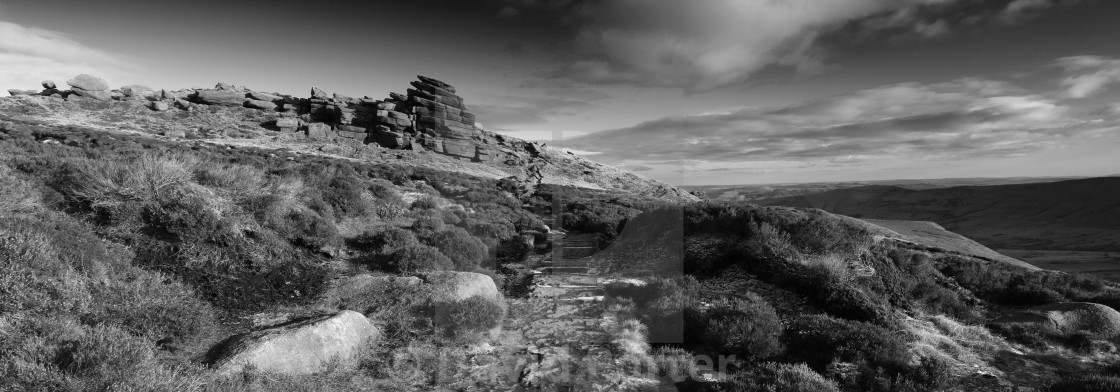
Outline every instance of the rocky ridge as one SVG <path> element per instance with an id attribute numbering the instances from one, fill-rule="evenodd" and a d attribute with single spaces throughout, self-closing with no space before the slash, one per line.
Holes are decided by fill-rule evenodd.
<path id="1" fill-rule="evenodd" d="M 369 96 L 354 98 L 313 87 L 307 98 L 259 91 L 221 82 L 213 88 L 197 88 L 174 90 L 158 90 L 138 85 L 131 85 L 111 90 L 103 79 L 88 75 L 79 75 L 68 82 L 71 90 L 59 90 L 52 81 L 43 81 L 44 91 L 9 90 L 10 95 L 59 100 L 69 103 L 92 100 L 111 105 L 118 103 L 147 109 L 154 114 L 165 113 L 169 120 L 209 116 L 219 110 L 243 112 L 259 121 L 257 128 L 276 134 L 272 139 L 321 144 L 320 151 L 356 156 L 355 151 L 374 149 L 431 154 L 461 165 L 476 164 L 496 169 L 490 177 L 505 178 L 502 185 L 511 192 L 523 196 L 531 195 L 539 184 L 548 183 L 639 194 L 674 201 L 696 201 L 696 197 L 672 186 L 582 159 L 540 143 L 521 140 L 485 130 L 452 85 L 437 79 L 419 76 L 404 93 L 390 92 L 387 98 L 377 99 Z M 163 132 L 165 136 L 188 137 L 194 129 Z M 194 132 L 209 136 L 220 131 L 203 124 Z M 109 111 L 103 107 L 94 110 Z"/>

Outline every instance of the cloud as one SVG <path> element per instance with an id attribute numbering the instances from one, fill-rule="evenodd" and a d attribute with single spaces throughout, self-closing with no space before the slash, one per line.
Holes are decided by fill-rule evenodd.
<path id="1" fill-rule="evenodd" d="M 1056 64 L 1065 69 L 1066 75 L 1061 84 L 1068 88 L 1067 94 L 1072 98 L 1084 98 L 1100 91 L 1112 84 L 1120 83 L 1120 60 L 1096 56 L 1075 56 L 1059 59 Z"/>
<path id="2" fill-rule="evenodd" d="M 903 83 L 859 91 L 788 107 L 772 109 L 746 109 L 727 114 L 674 117 L 647 122 L 631 127 L 600 132 L 569 140 L 565 146 L 600 152 L 604 160 L 650 164 L 658 162 L 689 159 L 722 164 L 770 161 L 825 161 L 840 165 L 848 165 L 866 161 L 893 161 L 982 157 L 1010 157 L 1060 147 L 1072 137 L 1105 126 L 1093 121 L 1076 118 L 1066 106 L 1047 97 L 1030 93 L 1004 82 L 971 78 L 936 84 Z"/>
<path id="3" fill-rule="evenodd" d="M 25 26 L 16 23 L 0 20 L 0 70 L 0 88 L 38 89 L 41 80 L 50 79 L 61 85 L 70 78 L 78 74 L 87 73 L 109 79 L 123 77 L 132 66 L 118 56 L 105 51 L 89 47 L 60 32 Z"/>
<path id="4" fill-rule="evenodd" d="M 515 91 L 508 94 L 483 97 L 482 103 L 471 105 L 471 110 L 476 114 L 480 121 L 495 128 L 507 128 L 517 126 L 539 125 L 547 122 L 546 116 L 569 115 L 595 107 L 597 102 L 612 98 L 606 94 L 594 89 L 578 87 L 546 87 L 531 85 L 525 85 Z"/>
<path id="5" fill-rule="evenodd" d="M 961 0 L 704 0 L 692 1 L 669 0 L 591 0 L 579 2 L 558 1 L 563 7 L 552 4 L 550 10 L 564 12 L 558 19 L 569 21 L 574 29 L 574 40 L 560 66 L 542 74 L 548 78 L 594 84 L 614 84 L 686 88 L 694 92 L 749 81 L 754 73 L 774 67 L 793 69 L 800 76 L 818 73 L 833 68 L 827 61 L 838 49 L 828 38 L 838 33 L 852 40 L 905 36 L 931 38 L 949 34 L 955 26 L 993 20 L 1018 21 L 1056 4 L 1059 0 L 1003 0 L 983 1 Z M 521 0 L 506 0 L 514 7 L 529 7 L 540 2 Z"/>

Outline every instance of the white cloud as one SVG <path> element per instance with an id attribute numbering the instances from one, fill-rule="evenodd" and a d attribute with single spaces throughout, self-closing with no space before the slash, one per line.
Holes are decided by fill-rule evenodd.
<path id="1" fill-rule="evenodd" d="M 727 114 L 674 117 L 651 121 L 627 128 L 607 131 L 569 140 L 565 146 L 601 151 L 608 160 L 643 164 L 690 159 L 729 165 L 744 162 L 775 161 L 820 161 L 850 165 L 865 161 L 893 161 L 1007 157 L 1057 148 L 1096 129 L 1117 123 L 1116 118 L 1103 125 L 1078 117 L 1062 103 L 1003 82 L 980 79 L 962 79 L 940 84 L 905 83 L 863 90 L 780 109 L 745 109 Z"/>
<path id="2" fill-rule="evenodd" d="M 1059 59 L 1057 64 L 1065 69 L 1066 77 L 1061 81 L 1062 85 L 1068 88 L 1067 94 L 1072 98 L 1084 98 L 1099 92 L 1109 85 L 1120 83 L 1120 60 L 1094 56 L 1074 56 Z"/>
<path id="3" fill-rule="evenodd" d="M 41 88 L 40 82 L 46 79 L 54 80 L 61 88 L 65 88 L 65 81 L 78 74 L 87 73 L 105 78 L 111 83 L 123 84 L 120 78 L 124 77 L 132 66 L 121 58 L 105 51 L 89 47 L 68 37 L 63 33 L 26 26 L 6 21 L 0 21 L 0 80 L 0 89 L 16 88 L 21 89 L 32 89 Z"/>

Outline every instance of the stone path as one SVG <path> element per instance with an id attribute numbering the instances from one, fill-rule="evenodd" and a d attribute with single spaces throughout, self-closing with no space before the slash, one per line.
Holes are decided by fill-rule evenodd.
<path id="1" fill-rule="evenodd" d="M 610 329 L 613 319 L 607 315 L 603 299 L 603 279 L 589 272 L 585 262 L 579 260 L 586 256 L 568 258 L 542 254 L 536 262 L 536 270 L 543 272 L 534 276 L 531 292 L 524 298 L 509 298 L 509 313 L 498 342 L 487 355 L 501 374 L 487 382 L 464 388 L 459 383 L 450 390 L 557 391 L 676 391 L 660 387 L 657 380 L 640 374 L 628 379 L 622 375 L 634 373 L 622 370 L 627 366 L 612 349 Z M 563 234 L 554 239 L 554 249 L 564 254 L 593 254 L 597 249 L 594 235 L 576 235 L 566 242 Z M 624 380 L 632 385 L 644 383 L 650 386 L 643 388 L 621 387 Z M 464 372 L 456 377 L 468 377 Z"/>

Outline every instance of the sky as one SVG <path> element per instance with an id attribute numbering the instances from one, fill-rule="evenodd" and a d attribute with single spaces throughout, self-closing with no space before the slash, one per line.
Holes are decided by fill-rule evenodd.
<path id="1" fill-rule="evenodd" d="M 221 81 L 264 91 L 307 96 L 312 85 L 351 96 L 386 97 L 390 91 L 403 92 L 418 73 L 454 84 L 485 129 L 564 148 L 584 157 L 678 185 L 751 184 L 929 178 L 1120 175 L 1120 95 L 1120 1 L 1106 0 L 568 0 L 251 1 L 0 0 L 0 87 L 34 89 L 46 78 L 61 83 L 82 72 L 105 78 L 113 87 L 136 84 L 159 88 L 210 87 Z"/>

